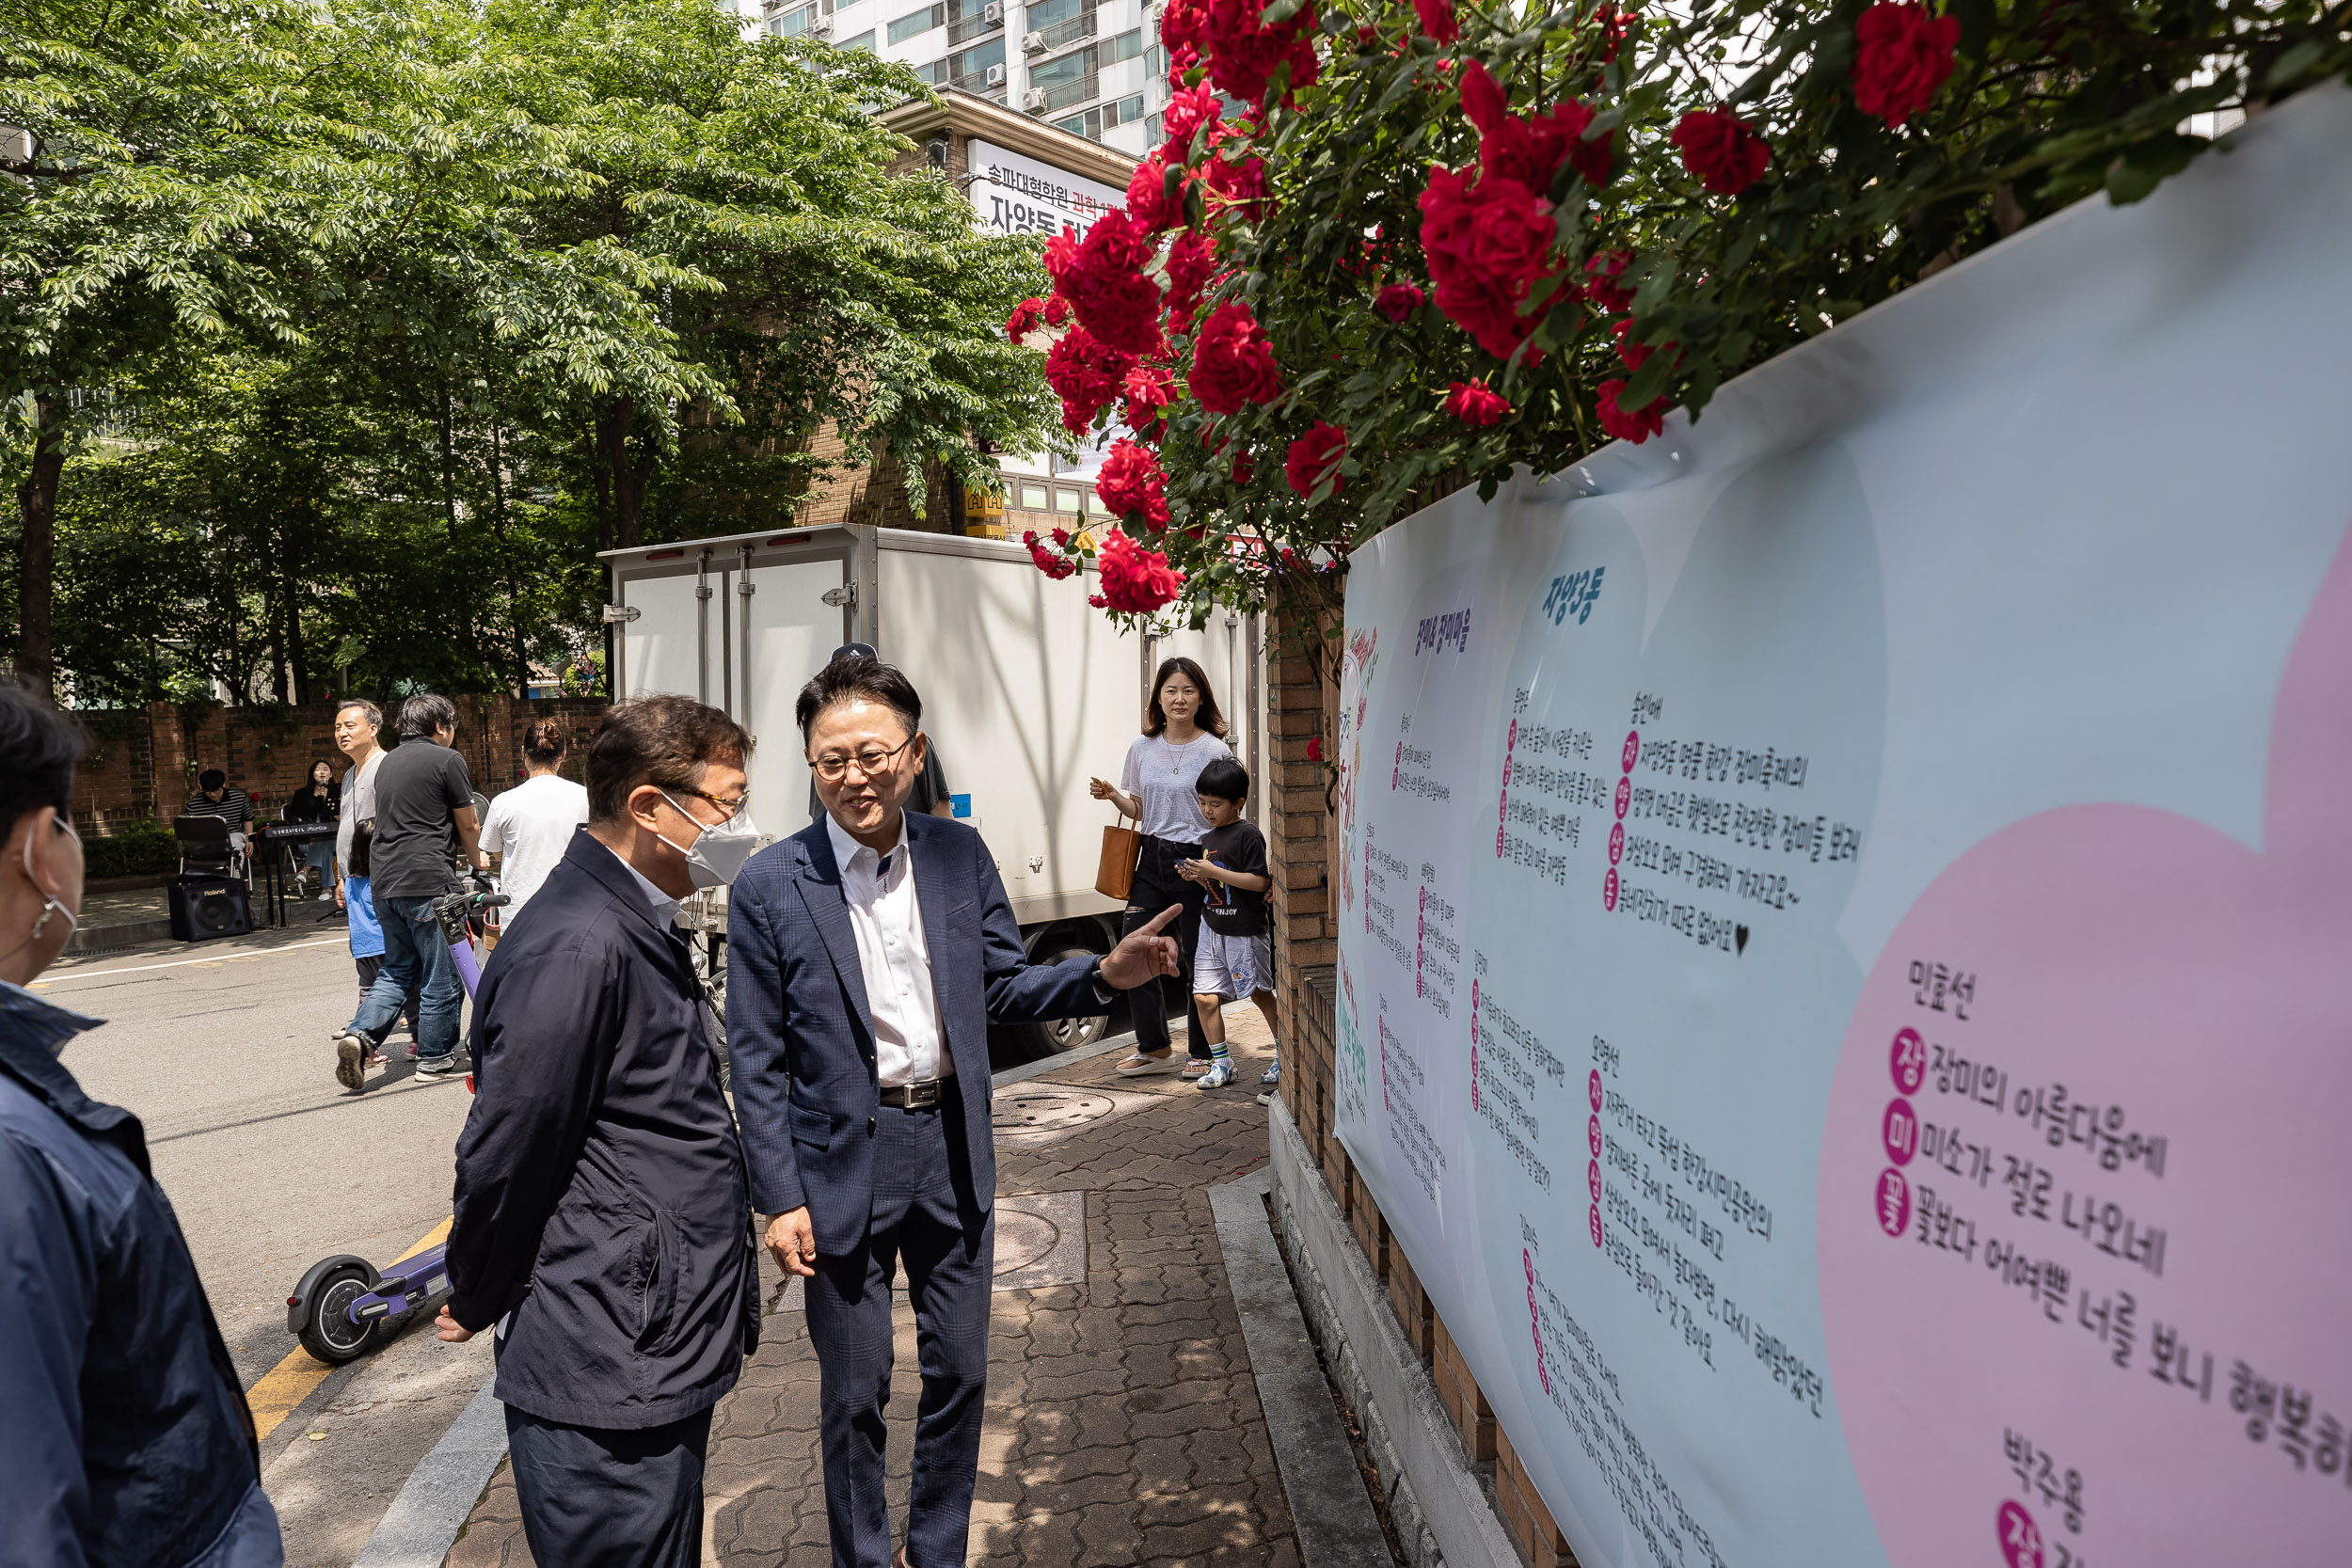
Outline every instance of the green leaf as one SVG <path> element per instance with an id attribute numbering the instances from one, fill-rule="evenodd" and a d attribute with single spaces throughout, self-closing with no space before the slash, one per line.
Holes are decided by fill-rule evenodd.
<path id="1" fill-rule="evenodd" d="M 1264 24 L 1270 27 L 1278 27 L 1290 21 L 1302 9 L 1308 0 L 1273 0 L 1262 9 L 1261 18 Z"/>
<path id="2" fill-rule="evenodd" d="M 2329 46 L 2325 40 L 2308 39 L 2291 47 L 2277 59 L 2264 78 L 2265 93 L 2275 95 L 2295 84 L 2328 54 Z"/>
<path id="3" fill-rule="evenodd" d="M 2145 198 L 2166 179 L 2181 171 L 2211 144 L 2203 140 L 2169 132 L 2128 148 L 2107 171 L 2106 185 L 2111 206 L 2128 205 Z"/>

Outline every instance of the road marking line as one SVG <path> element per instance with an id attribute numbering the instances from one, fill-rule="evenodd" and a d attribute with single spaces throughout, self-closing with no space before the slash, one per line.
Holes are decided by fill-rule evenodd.
<path id="1" fill-rule="evenodd" d="M 257 1440 L 266 1439 L 337 1368 L 316 1359 L 299 1344 L 246 1391 L 246 1400 L 254 1419 Z M 394 1260 L 401 1261 L 447 1238 L 454 1216 L 440 1223 Z"/>
<path id="2" fill-rule="evenodd" d="M 194 958 L 159 963 L 106 969 L 76 970 L 48 978 L 34 981 L 27 989 L 38 990 L 76 980 L 199 964 L 217 965 L 230 960 L 218 958 Z M 342 945 L 348 940 L 341 937 L 290 944 L 249 955 L 240 955 L 234 961 L 247 961 L 262 957 L 323 945 Z"/>

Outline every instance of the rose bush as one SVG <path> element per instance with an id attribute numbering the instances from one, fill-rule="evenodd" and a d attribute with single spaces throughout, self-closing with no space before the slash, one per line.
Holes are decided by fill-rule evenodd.
<path id="1" fill-rule="evenodd" d="M 1163 142 L 1135 173 L 1125 211 L 1047 247 L 1056 294 L 1008 327 L 1076 322 L 1052 347 L 1047 372 L 1073 434 L 1122 423 L 1135 451 L 1108 485 L 1163 552 L 1114 530 L 1101 542 L 1102 604 L 1118 613 L 1204 616 L 1213 604 L 1329 606 L 1343 552 L 1405 514 L 1465 484 L 1489 493 L 1517 467 L 1553 472 L 1604 441 L 1658 439 L 1676 412 L 1698 420 L 1721 382 L 2081 197 L 2136 201 L 2225 135 L 2236 118 L 2352 68 L 2352 11 L 2290 0 L 1748 0 L 1649 13 L 1609 0 L 1566 0 L 1551 11 L 1448 0 L 1170 0 L 1161 30 L 1171 68 Z M 1040 550 L 1065 564 L 1094 546 L 1084 536 Z"/>

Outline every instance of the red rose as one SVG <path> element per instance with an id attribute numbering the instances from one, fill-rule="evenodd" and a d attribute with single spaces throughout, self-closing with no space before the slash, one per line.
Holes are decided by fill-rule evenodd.
<path id="1" fill-rule="evenodd" d="M 1513 411 L 1510 404 L 1488 388 L 1482 379 L 1474 382 L 1453 382 L 1444 404 L 1446 413 L 1469 424 L 1483 427 L 1490 426 Z"/>
<path id="2" fill-rule="evenodd" d="M 1178 234 L 1170 245 L 1166 265 L 1168 286 L 1167 303 L 1170 312 L 1188 324 L 1198 309 L 1203 292 L 1215 275 L 1216 260 L 1213 246 L 1200 235 L 1187 231 Z"/>
<path id="3" fill-rule="evenodd" d="M 1621 287 L 1616 281 L 1632 259 L 1630 251 L 1613 250 L 1591 257 L 1586 265 L 1586 281 L 1581 289 L 1585 298 L 1598 310 L 1609 313 L 1623 311 L 1630 307 L 1633 297 L 1632 291 Z"/>
<path id="4" fill-rule="evenodd" d="M 1890 128 L 1899 128 L 1907 119 L 1928 106 L 1954 69 L 1954 54 L 1961 28 L 1956 17 L 1931 17 L 1923 4 L 1882 0 L 1862 12 L 1855 28 L 1857 49 L 1853 71 L 1856 107 L 1883 119 Z"/>
<path id="5" fill-rule="evenodd" d="M 1347 454 L 1347 438 L 1345 431 L 1318 420 L 1307 434 L 1290 444 L 1284 470 L 1289 486 L 1301 497 L 1310 497 L 1327 478 L 1334 495 L 1343 488 L 1344 481 L 1336 472 L 1338 465 Z"/>
<path id="6" fill-rule="evenodd" d="M 1133 356 L 1151 352 L 1159 341 L 1158 315 L 1161 299 L 1160 288 L 1138 270 L 1150 260 L 1155 247 L 1151 232 L 1122 212 L 1108 212 L 1096 220 L 1080 242 L 1066 228 L 1046 244 L 1044 263 L 1055 279 L 1057 294 L 1068 299 L 1081 325 L 1098 341 Z"/>
<path id="7" fill-rule="evenodd" d="M 1168 0 L 1160 22 L 1160 40 L 1168 51 L 1171 65 L 1171 87 L 1181 86 L 1172 79 L 1197 62 L 1202 51 L 1207 19 L 1205 5 L 1200 0 Z"/>
<path id="8" fill-rule="evenodd" d="M 1636 324 L 1629 318 L 1613 324 L 1612 331 L 1616 341 L 1616 349 L 1620 357 L 1629 370 L 1638 371 L 1651 355 L 1661 350 L 1670 350 L 1676 345 L 1671 341 L 1652 346 L 1635 340 Z"/>
<path id="9" fill-rule="evenodd" d="M 1068 321 L 1071 313 L 1069 302 L 1057 293 L 1047 299 L 1042 318 L 1047 326 L 1058 326 Z"/>
<path id="10" fill-rule="evenodd" d="M 1425 297 L 1422 290 L 1410 283 L 1391 283 L 1379 290 L 1374 303 L 1375 309 L 1393 323 L 1401 325 L 1422 307 Z"/>
<path id="11" fill-rule="evenodd" d="M 1203 56 L 1216 89 L 1235 98 L 1263 104 L 1275 74 L 1287 65 L 1290 90 L 1311 85 L 1320 71 L 1313 44 L 1317 21 L 1314 7 L 1309 3 L 1285 23 L 1270 27 L 1263 21 L 1263 0 L 1206 0 Z"/>
<path id="12" fill-rule="evenodd" d="M 1154 233 L 1180 225 L 1183 220 L 1183 195 L 1184 182 L 1180 176 L 1174 196 L 1168 195 L 1167 174 L 1168 166 L 1165 148 L 1153 149 L 1136 168 L 1128 187 L 1125 208 L 1126 214 L 1144 232 Z"/>
<path id="13" fill-rule="evenodd" d="M 1073 327 L 1055 342 L 1048 356 L 1045 377 L 1064 404 L 1064 425 L 1074 434 L 1083 434 L 1116 395 L 1128 370 L 1134 365 L 1134 357 L 1097 341 L 1081 325 Z"/>
<path id="14" fill-rule="evenodd" d="M 1191 391 L 1208 412 L 1220 415 L 1237 412 L 1248 403 L 1267 404 L 1281 394 L 1284 386 L 1268 340 L 1246 303 L 1228 302 L 1212 312 L 1198 335 L 1189 382 Z"/>
<path id="15" fill-rule="evenodd" d="M 1055 553 L 1044 546 L 1034 531 L 1028 531 L 1024 537 L 1024 542 L 1039 570 L 1051 578 L 1057 580 L 1067 578 L 1078 570 L 1077 564 Z M 1056 530 L 1057 543 L 1062 542 L 1061 531 Z"/>
<path id="16" fill-rule="evenodd" d="M 1515 181 L 1493 176 L 1476 177 L 1433 166 L 1429 184 L 1418 200 L 1424 217 L 1421 236 L 1440 309 L 1497 357 L 1510 357 L 1535 329 L 1546 311 L 1522 318 L 1517 309 L 1535 281 L 1548 274 L 1548 254 L 1553 230 L 1549 206 Z"/>
<path id="17" fill-rule="evenodd" d="M 1250 454 L 1245 451 L 1234 457 L 1230 469 L 1232 482 L 1237 485 L 1246 485 L 1250 483 L 1254 473 L 1254 465 Z"/>
<path id="18" fill-rule="evenodd" d="M 1614 132 L 1587 142 L 1582 136 L 1595 116 L 1590 106 L 1572 99 L 1557 103 L 1543 115 L 1531 119 L 1510 114 L 1504 91 L 1482 64 L 1472 59 L 1463 67 L 1461 89 L 1465 114 L 1481 132 L 1480 166 L 1486 174 L 1513 180 L 1538 195 L 1548 195 L 1563 160 L 1571 162 L 1589 185 L 1597 188 L 1607 182 L 1611 169 Z"/>
<path id="19" fill-rule="evenodd" d="M 1125 399 L 1122 419 L 1140 438 L 1157 440 L 1164 425 L 1163 410 L 1173 399 L 1173 378 L 1168 370 L 1155 366 L 1138 366 L 1127 372 L 1122 388 Z"/>
<path id="20" fill-rule="evenodd" d="M 1736 197 L 1761 176 L 1771 158 L 1770 148 L 1750 124 L 1726 110 L 1692 110 L 1683 115 L 1669 138 L 1680 150 L 1686 169 L 1710 192 Z"/>
<path id="21" fill-rule="evenodd" d="M 1307 760 L 1312 763 L 1319 763 L 1323 760 L 1321 737 L 1317 735 L 1309 738 L 1306 751 Z"/>
<path id="22" fill-rule="evenodd" d="M 1036 330 L 1044 309 L 1044 302 L 1034 296 L 1021 302 L 1008 319 L 1006 330 L 1009 341 L 1018 344 L 1030 333 Z"/>
<path id="23" fill-rule="evenodd" d="M 1237 164 L 1215 157 L 1210 158 L 1200 175 L 1202 184 L 1215 199 L 1217 206 L 1230 211 L 1246 221 L 1253 221 L 1263 215 L 1267 203 L 1267 182 L 1263 159 L 1253 155 Z"/>
<path id="24" fill-rule="evenodd" d="M 1171 163 L 1185 163 L 1196 132 L 1202 124 L 1215 125 L 1222 115 L 1222 105 L 1216 91 L 1204 84 L 1196 87 L 1179 89 L 1173 93 L 1163 114 L 1165 143 Z"/>
<path id="25" fill-rule="evenodd" d="M 1103 591 L 1097 607 L 1133 613 L 1152 613 L 1178 597 L 1184 578 L 1169 566 L 1166 554 L 1143 548 L 1116 527 L 1104 536 L 1096 558 Z"/>
<path id="26" fill-rule="evenodd" d="M 1613 438 L 1625 440 L 1637 445 L 1661 433 L 1663 417 L 1670 407 L 1669 400 L 1661 396 L 1641 409 L 1629 412 L 1620 409 L 1616 399 L 1628 384 L 1620 379 L 1609 379 L 1598 384 L 1596 410 L 1604 432 Z"/>
<path id="27" fill-rule="evenodd" d="M 1413 0 L 1414 8 L 1424 34 L 1437 42 L 1450 44 L 1459 40 L 1460 30 L 1452 0 Z"/>
<path id="28" fill-rule="evenodd" d="M 1097 496 L 1119 517 L 1131 522 L 1139 515 L 1152 531 L 1164 529 L 1170 518 L 1165 494 L 1166 477 L 1152 452 L 1145 447 L 1122 437 L 1114 441 L 1094 483 Z"/>

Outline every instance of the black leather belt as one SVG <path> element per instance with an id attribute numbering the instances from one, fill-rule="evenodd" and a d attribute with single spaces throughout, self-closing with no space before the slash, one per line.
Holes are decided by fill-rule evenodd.
<path id="1" fill-rule="evenodd" d="M 952 1085 L 952 1079 L 936 1079 L 908 1085 L 882 1087 L 879 1092 L 881 1105 L 907 1109 L 923 1109 L 938 1106 Z"/>

